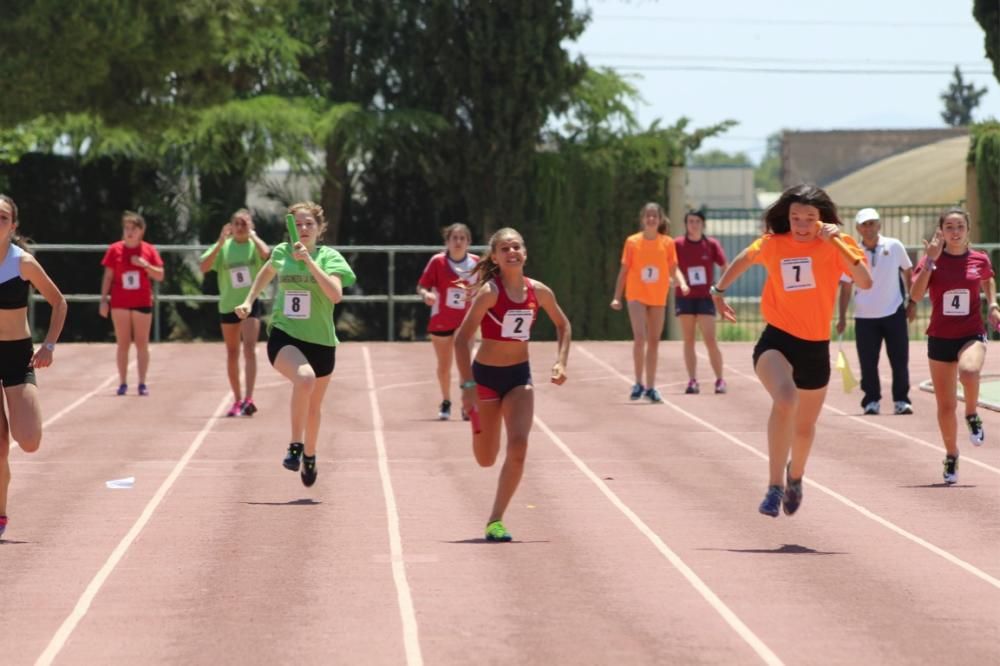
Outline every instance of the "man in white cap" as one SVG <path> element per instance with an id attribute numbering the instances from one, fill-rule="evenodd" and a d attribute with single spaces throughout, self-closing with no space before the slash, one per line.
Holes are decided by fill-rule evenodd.
<path id="1" fill-rule="evenodd" d="M 874 208 L 865 208 L 858 211 L 855 220 L 873 277 L 873 286 L 867 290 L 854 289 L 849 276 L 842 277 L 839 305 L 838 333 L 844 333 L 845 317 L 852 290 L 855 294 L 855 326 L 856 346 L 861 368 L 862 407 L 865 415 L 878 415 L 880 410 L 881 388 L 878 371 L 878 363 L 883 340 L 892 370 L 892 394 L 895 414 L 913 414 L 909 394 L 908 354 L 909 342 L 907 323 L 915 318 L 915 303 L 909 299 L 912 264 L 900 240 L 880 235 L 880 215 Z"/>

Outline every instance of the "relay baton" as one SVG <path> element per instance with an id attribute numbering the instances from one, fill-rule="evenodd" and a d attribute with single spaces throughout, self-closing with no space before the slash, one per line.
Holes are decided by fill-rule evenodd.
<path id="1" fill-rule="evenodd" d="M 289 242 L 291 251 L 294 251 L 294 245 L 299 242 L 299 236 L 295 222 L 295 218 L 293 214 L 286 214 L 286 222 L 289 238 Z"/>
<path id="2" fill-rule="evenodd" d="M 476 407 L 473 407 L 468 413 L 472 430 L 474 435 L 480 434 L 481 432 L 480 420 L 478 410 Z"/>
<path id="3" fill-rule="evenodd" d="M 845 258 L 852 263 L 855 264 L 859 263 L 861 259 L 852 252 L 850 247 L 838 236 L 832 236 L 830 240 L 831 240 Z M 822 229 L 822 221 L 817 222 L 818 228 L 817 226 L 818 231 Z"/>

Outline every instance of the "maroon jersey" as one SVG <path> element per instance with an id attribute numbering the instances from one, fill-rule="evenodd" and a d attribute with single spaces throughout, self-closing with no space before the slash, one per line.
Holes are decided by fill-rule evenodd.
<path id="1" fill-rule="evenodd" d="M 434 255 L 428 262 L 418 283 L 423 288 L 434 291 L 438 298 L 432 307 L 431 315 L 428 325 L 428 331 L 433 332 L 453 331 L 458 328 L 471 304 L 466 296 L 466 288 L 469 284 L 470 274 L 479 259 L 477 255 L 469 254 L 461 261 L 453 262 L 445 251 Z"/>
<path id="2" fill-rule="evenodd" d="M 684 276 L 690 288 L 687 298 L 710 297 L 709 286 L 714 283 L 714 265 L 724 266 L 726 262 L 725 252 L 717 240 L 703 235 L 699 241 L 692 241 L 683 235 L 674 239 L 680 269 Z M 684 297 L 678 285 L 675 290 L 675 297 Z"/>
<path id="3" fill-rule="evenodd" d="M 927 335 L 943 338 L 959 338 L 978 335 L 985 333 L 980 297 L 981 281 L 993 278 L 994 274 L 987 254 L 974 250 L 970 250 L 961 255 L 953 255 L 942 252 L 929 279 L 929 292 L 932 306 L 930 323 L 926 331 Z M 925 269 L 926 257 L 922 257 L 914 271 L 914 281 Z"/>
<path id="4" fill-rule="evenodd" d="M 526 296 L 524 301 L 519 303 L 510 300 L 502 283 L 499 279 L 494 279 L 494 284 L 498 292 L 496 304 L 488 310 L 481 322 L 481 334 L 483 339 L 527 342 L 530 338 L 530 331 L 533 323 L 537 316 L 538 304 L 534 286 L 531 280 L 525 277 Z"/>

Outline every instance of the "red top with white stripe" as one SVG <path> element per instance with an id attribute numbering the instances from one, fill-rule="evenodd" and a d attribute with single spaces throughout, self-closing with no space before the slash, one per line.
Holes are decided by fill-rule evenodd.
<path id="1" fill-rule="evenodd" d="M 525 277 L 526 299 L 522 302 L 515 302 L 509 298 L 502 283 L 499 279 L 494 279 L 493 283 L 498 291 L 496 304 L 488 310 L 481 323 L 481 333 L 483 339 L 507 341 L 518 341 L 527 342 L 530 338 L 530 330 L 537 316 L 538 304 L 534 286 L 531 280 Z"/>

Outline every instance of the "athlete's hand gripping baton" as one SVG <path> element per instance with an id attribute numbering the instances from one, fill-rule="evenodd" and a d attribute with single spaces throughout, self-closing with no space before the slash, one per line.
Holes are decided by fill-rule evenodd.
<path id="1" fill-rule="evenodd" d="M 830 239 L 839 250 L 844 257 L 853 264 L 856 264 L 860 262 L 861 258 L 852 251 L 849 245 L 844 242 L 839 236 L 832 236 Z M 821 231 L 823 223 L 820 221 L 817 222 L 817 232 Z"/>

